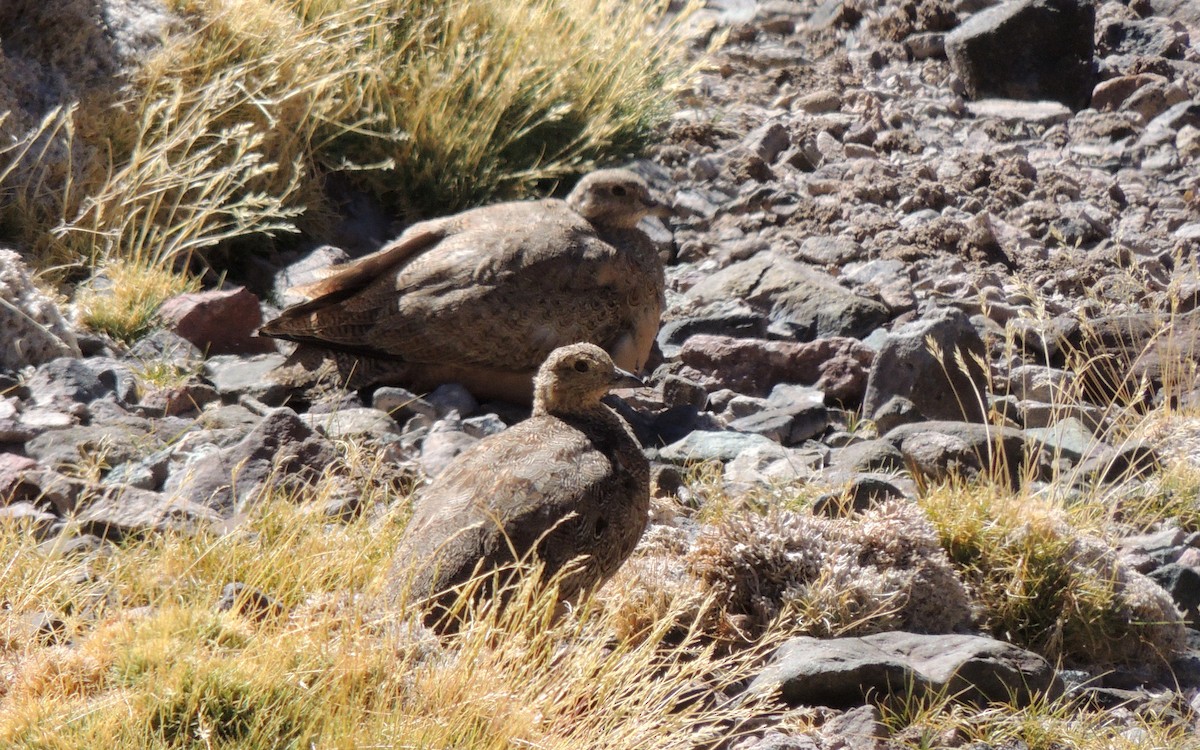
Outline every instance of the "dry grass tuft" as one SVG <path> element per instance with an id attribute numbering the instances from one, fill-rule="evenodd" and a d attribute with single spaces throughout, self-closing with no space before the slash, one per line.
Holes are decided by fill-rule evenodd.
<path id="1" fill-rule="evenodd" d="M 764 706 L 729 702 L 726 691 L 749 674 L 762 651 L 720 657 L 694 633 L 673 641 L 675 616 L 626 637 L 616 634 L 613 611 L 590 599 L 563 617 L 555 617 L 555 597 L 534 585 L 523 586 L 503 610 L 482 606 L 455 636 L 439 639 L 412 622 L 414 612 L 378 612 L 361 596 L 385 568 L 402 527 L 403 501 L 387 516 L 335 525 L 307 509 L 323 499 L 319 492 L 306 500 L 265 498 L 243 528 L 225 536 L 169 534 L 128 542 L 82 561 L 39 549 L 31 537 L 17 528 L 0 528 L 0 599 L 10 604 L 10 623 L 37 611 L 68 612 L 70 646 L 41 645 L 15 626 L 4 631 L 0 649 L 0 746 L 18 748 L 133 747 L 430 747 L 687 748 L 724 737 Z M 287 614 L 258 622 L 214 610 L 222 586 L 238 580 L 278 598 Z M 371 502 L 382 499 L 378 488 L 366 487 Z"/>
<path id="2" fill-rule="evenodd" d="M 396 3 L 392 0 L 169 0 L 178 18 L 164 44 L 138 67 L 124 72 L 124 87 L 92 87 L 90 79 L 78 81 L 80 103 L 52 109 L 36 124 L 27 117 L 1 116 L 0 224 L 45 267 L 80 268 L 118 260 L 178 269 L 212 246 L 304 228 L 320 237 L 332 228 L 327 179 L 336 173 L 382 200 L 396 214 L 452 211 L 502 196 L 523 194 L 554 180 L 636 152 L 665 112 L 663 90 L 681 77 L 681 50 L 672 27 L 661 26 L 662 4 L 652 0 L 564 2 L 546 0 Z M 74 37 L 59 28 L 54 37 L 66 48 L 89 43 L 87 29 Z"/>
<path id="3" fill-rule="evenodd" d="M 626 629 L 664 617 L 667 605 L 683 606 L 690 614 L 683 622 L 701 627 L 707 636 L 729 645 L 745 645 L 775 630 L 816 635 L 860 635 L 890 629 L 905 629 L 923 632 L 952 632 L 969 624 L 971 613 L 965 590 L 941 548 L 935 532 L 918 509 L 903 503 L 890 503 L 846 519 L 826 519 L 795 511 L 731 514 L 711 526 L 701 527 L 693 539 L 682 529 L 652 526 L 634 558 L 618 573 L 614 588 L 620 591 Z"/>

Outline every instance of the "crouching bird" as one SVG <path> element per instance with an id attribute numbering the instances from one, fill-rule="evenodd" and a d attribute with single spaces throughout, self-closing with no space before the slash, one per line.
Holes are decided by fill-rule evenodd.
<path id="1" fill-rule="evenodd" d="M 645 215 L 666 213 L 641 177 L 625 169 L 608 169 L 586 175 L 566 198 L 500 203 L 416 224 L 376 253 L 328 270 L 327 278 L 293 290 L 310 299 L 291 307 L 260 328 L 260 335 L 295 341 L 302 345 L 280 372 L 279 381 L 298 388 L 329 381 L 354 388 L 387 384 L 425 391 L 445 382 L 461 382 L 479 399 L 497 398 L 528 405 L 536 369 L 556 347 L 591 341 L 609 353 L 619 367 L 638 373 L 646 366 L 664 307 L 664 271 L 656 247 L 636 225 Z"/>
<path id="2" fill-rule="evenodd" d="M 599 400 L 613 387 L 640 385 L 637 377 L 615 366 L 609 355 L 596 345 L 582 343 L 555 349 L 537 372 L 532 417 L 482 441 L 458 456 L 433 482 L 420 499 L 391 562 L 384 604 L 425 602 L 429 607 L 425 622 L 445 631 L 457 628 L 452 615 L 462 588 L 478 577 L 473 592 L 488 597 L 515 581 L 515 571 L 537 559 L 545 582 L 558 573 L 559 598 L 569 601 L 609 579 L 633 550 L 647 525 L 650 501 L 649 464 L 625 422 Z"/>

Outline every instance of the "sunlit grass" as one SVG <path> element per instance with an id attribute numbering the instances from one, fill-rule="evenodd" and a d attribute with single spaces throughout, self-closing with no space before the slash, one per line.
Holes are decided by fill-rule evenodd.
<path id="1" fill-rule="evenodd" d="M 665 116 L 665 92 L 682 77 L 682 49 L 670 26 L 663 26 L 661 2 L 568 1 L 546 0 L 399 3 L 392 0 L 173 0 L 169 5 L 183 18 L 162 47 L 129 75 L 128 87 L 80 91 L 80 103 L 50 111 L 39 124 L 18 126 L 17 118 L 1 117 L 0 227 L 45 267 L 80 269 L 115 260 L 174 268 L 197 260 L 197 254 L 231 240 L 307 230 L 319 237 L 332 221 L 325 179 L 337 171 L 382 202 L 397 219 L 448 212 L 503 196 L 522 195 L 602 162 L 626 159 L 643 145 L 653 126 Z M 58 28 L 54 37 L 69 45 L 70 34 Z"/>

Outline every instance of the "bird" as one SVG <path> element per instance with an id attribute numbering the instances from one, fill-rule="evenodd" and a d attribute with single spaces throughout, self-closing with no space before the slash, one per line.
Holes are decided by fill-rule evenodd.
<path id="1" fill-rule="evenodd" d="M 669 214 L 639 175 L 627 169 L 603 169 L 584 176 L 566 198 L 499 203 L 416 224 L 376 252 L 329 270 L 325 279 L 293 289 L 308 300 L 289 307 L 260 329 L 259 334 L 302 344 L 289 362 L 295 373 L 324 367 L 350 389 L 389 384 L 425 391 L 445 382 L 460 382 L 479 399 L 499 399 L 529 405 L 536 369 L 556 347 L 578 342 L 597 343 L 625 370 L 641 372 L 649 359 L 665 304 L 663 264 L 656 247 L 636 225 L 644 216 Z"/>
<path id="2" fill-rule="evenodd" d="M 649 463 L 626 423 L 600 399 L 612 388 L 641 385 L 640 378 L 616 366 L 606 351 L 590 343 L 581 343 L 555 349 L 537 371 L 532 416 L 466 450 L 436 477 L 420 499 L 391 559 L 384 601 L 393 605 L 403 601 L 426 604 L 426 625 L 445 630 L 456 629 L 453 613 L 462 588 L 480 576 L 484 584 L 476 596 L 491 598 L 498 593 L 490 574 L 499 573 L 501 593 L 520 565 L 541 561 L 542 585 L 558 573 L 558 600 L 570 601 L 611 577 L 636 546 L 648 522 L 650 504 Z"/>

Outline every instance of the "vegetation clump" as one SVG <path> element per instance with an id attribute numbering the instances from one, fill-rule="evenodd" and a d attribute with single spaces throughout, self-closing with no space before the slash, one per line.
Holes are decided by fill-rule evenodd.
<path id="1" fill-rule="evenodd" d="M 622 574 L 624 587 L 634 590 L 630 599 L 649 618 L 662 614 L 651 606 L 654 602 L 689 601 L 711 637 L 736 644 L 752 642 L 771 629 L 816 635 L 860 635 L 896 629 L 940 634 L 966 628 L 972 617 L 967 591 L 946 556 L 933 529 L 918 508 L 907 503 L 890 502 L 848 518 L 828 519 L 800 511 L 772 511 L 763 516 L 736 514 L 701 529 L 692 541 L 664 528 L 652 531 L 643 543 L 643 558 L 635 558 Z M 682 558 L 679 564 L 669 563 L 671 557 Z"/>
<path id="2" fill-rule="evenodd" d="M 0 233 L 60 276 L 86 277 L 97 266 L 118 261 L 181 270 L 218 247 L 254 252 L 266 236 L 302 230 L 317 240 L 336 235 L 340 204 L 365 193 L 394 218 L 447 213 L 494 199 L 544 191 L 556 181 L 637 152 L 665 113 L 663 91 L 681 78 L 681 49 L 657 2 L 538 0 L 398 3 L 393 0 L 164 0 L 125 22 L 135 48 L 79 7 L 77 23 L 61 22 L 69 2 L 33 10 L 10 25 L 28 30 L 5 38 L 5 69 L 29 86 L 0 93 Z M 94 65 L 61 65 L 69 58 L 99 61 Z"/>
<path id="3" fill-rule="evenodd" d="M 982 607 L 985 626 L 998 636 L 1038 652 L 1053 660 L 1077 666 L 1166 664 L 1186 647 L 1185 625 L 1169 594 L 1125 563 L 1109 545 L 1069 522 L 1066 513 L 1028 496 L 998 495 L 981 488 L 944 488 L 930 493 L 922 501 L 947 553 Z"/>

